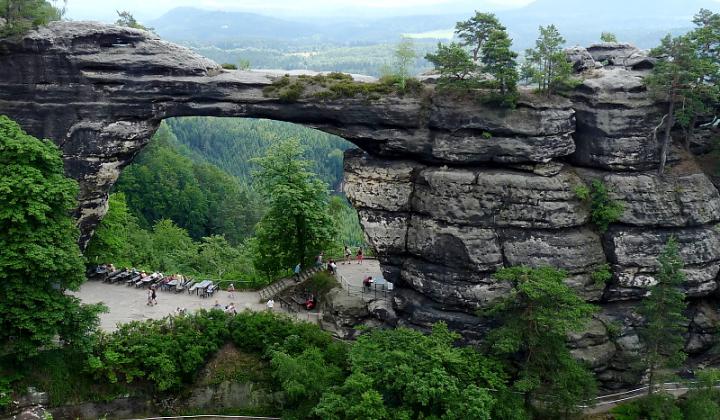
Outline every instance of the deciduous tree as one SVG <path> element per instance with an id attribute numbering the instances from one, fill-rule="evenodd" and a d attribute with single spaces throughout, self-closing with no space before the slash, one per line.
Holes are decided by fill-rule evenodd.
<path id="1" fill-rule="evenodd" d="M 98 326 L 97 313 L 101 310 L 100 306 L 81 305 L 78 299 L 65 293 L 65 289 L 77 289 L 84 279 L 83 259 L 78 246 L 79 231 L 69 212 L 75 207 L 78 190 L 77 183 L 64 175 L 61 153 L 51 141 L 37 139 L 23 132 L 19 125 L 4 116 L 0 116 L 0 285 L 0 354 L 20 359 L 36 354 L 40 347 L 51 345 L 57 336 L 66 341 L 82 343 L 86 334 Z"/>
<path id="2" fill-rule="evenodd" d="M 406 90 L 406 82 L 410 75 L 410 71 L 417 56 L 412 39 L 408 38 L 402 38 L 395 51 L 396 64 L 396 73 L 399 79 L 398 86 L 401 90 Z"/>
<path id="3" fill-rule="evenodd" d="M 57 2 L 50 2 L 43 0 L 0 0 L 0 18 L 5 19 L 5 25 L 0 28 L 0 37 L 18 35 L 26 32 L 35 27 L 46 24 L 51 21 L 60 20 L 64 14 L 66 1 L 63 1 L 62 6 L 58 6 Z"/>

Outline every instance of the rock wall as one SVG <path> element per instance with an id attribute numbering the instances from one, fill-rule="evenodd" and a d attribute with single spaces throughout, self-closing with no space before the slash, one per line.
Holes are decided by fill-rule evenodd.
<path id="1" fill-rule="evenodd" d="M 574 356 L 589 362 L 606 387 L 621 387 L 639 380 L 629 372 L 629 360 L 640 344 L 634 329 L 641 321 L 632 310 L 655 281 L 658 254 L 671 234 L 678 238 L 687 269 L 686 291 L 691 300 L 686 350 L 699 362 L 714 343 L 720 317 L 714 303 L 720 266 L 720 234 L 714 227 L 720 218 L 720 194 L 687 153 L 672 150 L 667 176 L 657 177 L 658 146 L 649 134 L 661 118 L 662 110 L 649 98 L 641 80 L 655 60 L 624 44 L 606 44 L 567 52 L 576 70 L 584 72 L 582 84 L 567 98 L 543 98 L 524 91 L 515 110 L 496 109 L 473 101 L 434 95 L 418 97 L 353 98 L 333 100 L 303 99 L 290 104 L 262 96 L 262 88 L 272 83 L 271 73 L 228 71 L 182 47 L 170 44 L 142 31 L 98 24 L 57 22 L 17 40 L 0 40 L 0 112 L 18 120 L 29 133 L 54 140 L 63 150 L 67 173 L 81 183 L 77 215 L 85 242 L 106 210 L 108 192 L 122 170 L 148 141 L 164 117 L 198 115 L 270 118 L 304 124 L 343 136 L 361 148 L 346 153 L 346 192 L 360 214 L 362 225 L 382 263 L 386 277 L 397 284 L 394 303 L 399 323 L 423 329 L 442 319 L 470 339 L 481 339 L 486 326 L 474 314 L 510 290 L 491 276 L 499 267 L 553 265 L 569 272 L 567 283 L 588 301 L 599 303 L 603 309 L 587 330 L 570 337 Z M 602 179 L 625 209 L 621 219 L 602 235 L 591 223 L 588 206 L 576 197 L 576 188 Z M 591 274 L 607 262 L 614 276 L 608 284 L 596 284 Z"/>

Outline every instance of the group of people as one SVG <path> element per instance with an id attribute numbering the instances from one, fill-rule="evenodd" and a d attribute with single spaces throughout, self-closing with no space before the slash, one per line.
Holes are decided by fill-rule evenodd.
<path id="1" fill-rule="evenodd" d="M 344 248 L 345 259 L 343 262 L 343 264 L 352 262 L 351 261 L 352 253 L 348 245 L 347 247 L 347 244 Z M 363 253 L 363 249 L 362 247 L 358 247 L 358 249 L 356 253 L 356 260 L 358 264 L 362 264 L 364 254 Z"/>
<path id="2" fill-rule="evenodd" d="M 228 314 L 236 315 L 237 314 L 237 310 L 233 302 L 231 302 L 227 305 L 223 307 L 220 303 L 216 300 L 213 306 L 213 309 L 216 309 L 221 310 Z"/>

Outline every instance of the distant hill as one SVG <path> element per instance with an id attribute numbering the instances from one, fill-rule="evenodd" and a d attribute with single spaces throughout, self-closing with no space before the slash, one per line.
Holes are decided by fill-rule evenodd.
<path id="1" fill-rule="evenodd" d="M 466 2 L 457 2 L 442 15 L 401 16 L 381 18 L 280 18 L 253 13 L 200 10 L 195 8 L 176 8 L 156 20 L 148 22 L 162 38 L 195 48 L 201 54 L 221 63 L 237 63 L 241 60 L 248 60 L 253 68 L 286 69 L 307 69 L 321 71 L 340 71 L 379 76 L 383 68 L 394 63 L 394 49 L 401 36 L 410 34 L 414 39 L 418 57 L 411 72 L 418 74 L 432 67 L 423 57 L 436 49 L 437 37 L 444 42 L 458 20 L 468 19 L 473 13 L 471 1 L 467 1 L 467 13 L 456 12 Z M 720 0 L 609 0 L 595 1 L 559 0 L 538 0 L 522 8 L 498 12 L 498 17 L 508 27 L 515 51 L 521 52 L 533 45 L 538 34 L 538 25 L 556 24 L 569 45 L 586 46 L 598 41 L 602 31 L 614 32 L 622 42 L 630 42 L 641 48 L 653 48 L 666 33 L 681 34 L 692 28 L 691 17 L 702 8 L 720 11 Z"/>
<path id="2" fill-rule="evenodd" d="M 220 48 L 250 44 L 262 48 L 261 40 L 269 41 L 275 48 L 278 41 L 291 46 L 365 45 L 379 43 L 396 42 L 402 34 L 424 33 L 452 28 L 457 21 L 467 18 L 474 12 L 429 16 L 402 16 L 377 19 L 304 18 L 297 20 L 280 19 L 253 13 L 209 11 L 192 8 L 176 8 L 149 24 L 165 39 L 199 45 L 214 45 Z M 536 37 L 538 25 L 556 23 L 570 44 L 584 44 L 597 40 L 601 31 L 615 31 L 620 38 L 645 48 L 654 46 L 659 38 L 668 32 L 682 32 L 691 27 L 690 19 L 701 7 L 720 11 L 720 2 L 713 0 L 611 0 L 579 2 L 575 0 L 538 0 L 522 8 L 500 12 L 498 16 L 509 29 L 518 50 L 530 46 Z"/>

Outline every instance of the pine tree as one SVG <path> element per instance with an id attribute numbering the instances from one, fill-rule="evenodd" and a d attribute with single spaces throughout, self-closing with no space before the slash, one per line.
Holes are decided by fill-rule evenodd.
<path id="1" fill-rule="evenodd" d="M 617 38 L 615 34 L 610 32 L 602 32 L 600 37 L 602 42 L 611 43 L 616 43 L 618 42 Z"/>
<path id="2" fill-rule="evenodd" d="M 490 350 L 516 369 L 514 389 L 526 395 L 526 403 L 529 409 L 532 401 L 538 401 L 556 414 L 566 414 L 576 411 L 577 404 L 590 399 L 595 393 L 596 385 L 592 374 L 581 364 L 572 357 L 566 345 L 566 338 L 569 333 L 584 328 L 596 308 L 580 299 L 564 282 L 567 273 L 548 267 L 536 268 L 512 267 L 499 270 L 495 276 L 498 280 L 510 282 L 514 291 L 484 314 L 494 317 L 499 326 L 488 334 Z"/>
<path id="3" fill-rule="evenodd" d="M 641 355 L 641 363 L 648 373 L 648 395 L 653 393 L 657 379 L 660 369 L 677 367 L 683 362 L 686 356 L 683 351 L 684 339 L 682 335 L 685 331 L 688 321 L 683 312 L 687 307 L 681 287 L 685 277 L 682 271 L 683 263 L 679 254 L 677 240 L 671 236 L 659 258 L 660 269 L 657 275 L 657 284 L 649 289 L 650 295 L 644 299 L 638 312 L 644 319 L 644 324 L 638 329 L 638 333 L 644 345 Z"/>
<path id="4" fill-rule="evenodd" d="M 497 30 L 505 31 L 506 27 L 502 26 L 495 15 L 490 13 L 481 13 L 476 11 L 476 15 L 465 21 L 457 22 L 455 32 L 462 41 L 460 45 L 471 49 L 472 57 L 473 62 L 478 63 L 481 57 L 480 54 L 486 42 L 489 40 L 492 33 Z"/>
<path id="5" fill-rule="evenodd" d="M 534 49 L 528 49 L 525 54 L 526 60 L 532 68 L 532 78 L 533 82 L 537 83 L 539 91 L 548 95 L 559 92 L 567 87 L 571 81 L 572 67 L 562 49 L 565 40 L 554 25 L 550 25 L 546 27 L 540 26 L 539 29 L 540 34 Z"/>
<path id="6" fill-rule="evenodd" d="M 438 48 L 436 53 L 428 53 L 425 58 L 429 61 L 434 64 L 436 69 L 440 72 L 440 84 L 450 84 L 462 81 L 466 81 L 472 73 L 476 70 L 476 66 L 473 62 L 469 54 L 458 44 L 454 42 L 448 45 L 438 44 Z"/>
<path id="7" fill-rule="evenodd" d="M 645 82 L 652 95 L 658 99 L 667 103 L 667 111 L 653 132 L 653 137 L 657 138 L 657 131 L 664 125 L 664 132 L 662 138 L 658 174 L 663 175 L 671 140 L 671 130 L 677 121 L 687 127 L 696 115 L 704 109 L 706 90 L 711 87 L 705 85 L 704 78 L 710 64 L 708 60 L 699 59 L 695 42 L 687 35 L 675 37 L 668 35 L 662 40 L 660 45 L 651 51 L 651 55 L 663 58 L 654 67 L 651 75 L 645 78 Z"/>
<path id="8" fill-rule="evenodd" d="M 494 81 L 493 86 L 498 90 L 502 104 L 510 107 L 514 107 L 517 99 L 517 87 L 518 75 L 516 58 L 518 54 L 511 50 L 512 42 L 505 30 L 494 30 L 484 45 L 482 51 L 482 61 L 486 72 L 494 77 Z"/>

